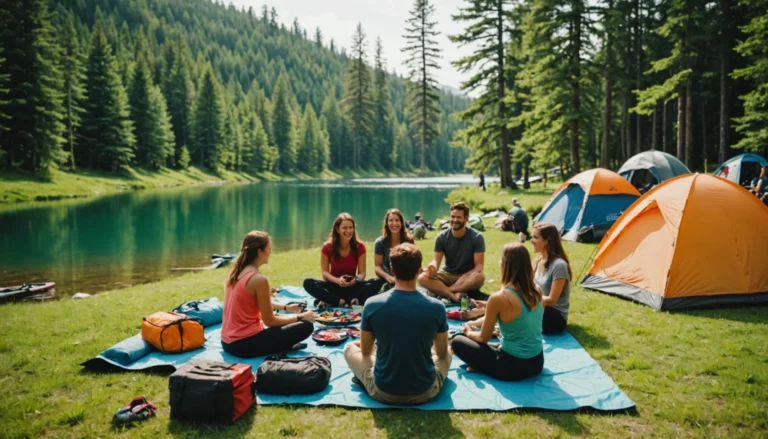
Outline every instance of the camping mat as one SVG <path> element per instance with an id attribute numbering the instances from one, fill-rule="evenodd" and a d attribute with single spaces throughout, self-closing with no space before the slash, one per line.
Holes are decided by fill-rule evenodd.
<path id="1" fill-rule="evenodd" d="M 539 376 L 518 382 L 499 381 L 482 374 L 467 372 L 463 362 L 454 356 L 447 380 L 438 397 L 428 403 L 411 408 L 425 410 L 484 410 L 501 411 L 519 408 L 534 408 L 554 410 L 572 410 L 588 407 L 604 411 L 626 410 L 636 406 L 569 333 L 560 335 L 544 336 L 544 369 Z M 353 375 L 347 366 L 343 354 L 344 344 L 337 346 L 321 346 L 308 338 L 306 350 L 290 352 L 290 356 L 318 355 L 329 358 L 332 364 L 332 374 L 329 386 L 322 392 L 310 395 L 279 396 L 258 394 L 258 402 L 265 405 L 282 404 L 331 405 L 364 408 L 389 408 L 394 406 L 379 403 L 368 397 L 363 387 L 352 382 Z M 206 327 L 206 342 L 203 348 L 182 354 L 163 354 L 155 350 L 127 364 L 121 364 L 100 355 L 82 364 L 89 368 L 105 362 L 126 370 L 140 370 L 161 366 L 177 368 L 193 358 L 251 364 L 255 372 L 265 357 L 244 359 L 232 356 L 222 351 L 220 337 L 221 324 Z M 303 289 L 292 287 L 282 287 L 279 296 L 287 301 L 297 299 L 311 300 Z M 448 319 L 451 330 L 460 328 L 461 322 Z"/>

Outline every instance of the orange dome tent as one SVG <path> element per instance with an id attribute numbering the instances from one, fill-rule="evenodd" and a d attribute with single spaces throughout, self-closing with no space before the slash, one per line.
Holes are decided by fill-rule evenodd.
<path id="1" fill-rule="evenodd" d="M 625 211 L 608 232 L 599 247 L 592 265 L 581 286 L 635 301 L 659 310 L 689 309 L 734 304 L 768 304 L 768 208 L 754 196 L 737 185 L 720 177 L 703 174 L 688 174 L 671 179 L 654 188 Z"/>
<path id="2" fill-rule="evenodd" d="M 592 242 L 600 240 L 616 220 L 621 216 L 622 212 L 640 197 L 638 190 L 618 174 L 606 169 L 598 168 L 581 172 L 562 184 L 536 217 L 534 222 L 546 222 L 553 223 L 562 235 L 562 239 L 570 241 Z"/>

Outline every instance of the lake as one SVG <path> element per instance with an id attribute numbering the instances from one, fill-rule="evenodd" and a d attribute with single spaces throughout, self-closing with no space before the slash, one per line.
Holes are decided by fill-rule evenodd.
<path id="1" fill-rule="evenodd" d="M 347 211 L 355 217 L 359 236 L 369 242 L 380 236 L 384 212 L 395 206 L 411 221 L 418 211 L 430 222 L 448 214 L 445 199 L 449 191 L 460 185 L 478 183 L 469 174 L 448 177 L 365 179 L 330 181 L 307 181 L 207 186 L 131 192 L 85 200 L 60 201 L 0 213 L 0 287 L 28 282 L 56 281 L 58 296 L 67 296 L 79 292 L 94 293 L 161 279 L 170 276 L 172 267 L 193 267 L 209 265 L 211 253 L 237 252 L 244 235 L 251 230 L 265 230 L 272 236 L 274 250 L 287 250 L 320 246 L 329 234 L 335 215 Z"/>

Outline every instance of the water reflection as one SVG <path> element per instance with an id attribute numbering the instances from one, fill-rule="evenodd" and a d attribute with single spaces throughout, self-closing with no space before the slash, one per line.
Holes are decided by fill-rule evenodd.
<path id="1" fill-rule="evenodd" d="M 445 197 L 450 189 L 462 183 L 475 183 L 471 178 L 442 177 L 411 179 L 363 179 L 329 182 L 264 183 L 248 185 L 229 185 L 127 193 L 90 200 L 60 202 L 0 213 L 0 286 L 33 281 L 55 281 L 60 296 L 80 291 L 93 293 L 122 286 L 151 281 L 168 276 L 172 267 L 206 265 L 211 254 L 236 251 L 244 233 L 253 229 L 267 230 L 273 237 L 275 249 L 282 250 L 319 246 L 326 237 L 337 213 L 345 211 L 356 217 L 360 237 L 370 241 L 379 235 L 384 212 L 391 207 L 399 207 L 409 219 L 419 210 L 430 221 L 446 213 Z"/>

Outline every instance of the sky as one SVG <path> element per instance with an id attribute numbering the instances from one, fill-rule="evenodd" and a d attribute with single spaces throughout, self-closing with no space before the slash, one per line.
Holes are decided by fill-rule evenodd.
<path id="1" fill-rule="evenodd" d="M 300 26 L 306 30 L 309 38 L 313 38 L 316 27 L 320 27 L 325 46 L 332 38 L 337 48 L 344 47 L 349 51 L 356 24 L 360 22 L 367 36 L 369 63 L 373 65 L 373 58 L 376 36 L 381 38 L 387 70 L 405 75 L 406 69 L 403 64 L 407 56 L 399 50 L 405 46 L 405 22 L 413 5 L 413 0 L 285 0 L 273 1 L 251 0 L 226 0 L 239 8 L 252 6 L 259 15 L 264 4 L 269 8 L 275 7 L 278 15 L 278 21 L 291 28 L 294 18 L 298 18 Z M 436 10 L 432 21 L 437 21 L 436 29 L 441 33 L 436 38 L 442 51 L 439 63 L 441 69 L 434 73 L 439 83 L 458 89 L 462 81 L 467 79 L 469 74 L 460 74 L 450 63 L 472 52 L 468 47 L 459 47 L 449 40 L 448 35 L 462 33 L 462 23 L 454 23 L 450 16 L 457 13 L 464 0 L 439 0 L 434 2 Z"/>

